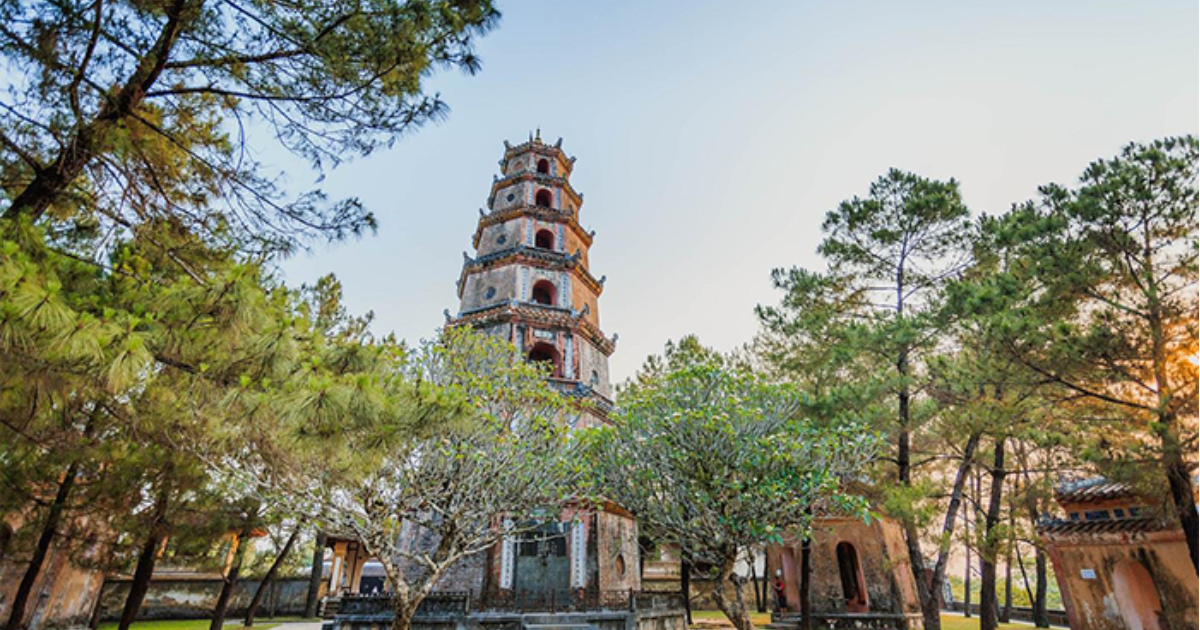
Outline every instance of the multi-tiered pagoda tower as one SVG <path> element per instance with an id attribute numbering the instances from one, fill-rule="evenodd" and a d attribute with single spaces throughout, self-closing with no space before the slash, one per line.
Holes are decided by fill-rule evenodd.
<path id="1" fill-rule="evenodd" d="M 515 147 L 505 141 L 505 154 L 500 163 L 501 176 L 494 177 L 486 211 L 482 210 L 473 241 L 476 257 L 465 256 L 458 287 L 461 309 L 450 323 L 471 325 L 511 341 L 528 359 L 552 364 L 552 383 L 567 394 L 591 400 L 574 422 L 590 425 L 604 421 L 613 403 L 607 363 L 616 343 L 602 333 L 599 324 L 598 299 L 604 288 L 604 278 L 595 278 L 589 270 L 588 253 L 595 234 L 584 229 L 578 220 L 584 197 L 569 182 L 575 161 L 561 149 L 561 139 L 553 145 L 544 144 L 539 135 Z"/>
<path id="2" fill-rule="evenodd" d="M 560 142 L 545 145 L 539 135 L 516 147 L 505 142 L 505 153 L 473 238 L 474 258 L 464 252 L 464 265 L 458 282 L 459 314 L 446 313 L 449 326 L 471 326 L 510 341 L 529 360 L 551 364 L 550 384 L 581 402 L 565 419 L 575 428 L 605 423 L 612 407 L 608 363 L 616 342 L 600 332 L 597 303 L 605 282 L 589 271 L 588 254 L 594 235 L 578 223 L 583 198 L 569 182 L 575 159 L 564 154 Z M 471 628 L 511 627 L 518 621 L 525 627 L 592 628 L 646 622 L 656 628 L 682 628 L 682 610 L 656 609 L 655 599 L 631 600 L 641 587 L 637 523 L 629 512 L 608 501 L 588 501 L 566 507 L 560 515 L 546 514 L 541 527 L 508 537 L 485 553 L 465 558 L 440 580 L 427 602 L 438 601 L 464 613 L 460 600 L 466 595 Z M 361 593 L 366 559 L 357 541 L 337 539 L 328 543 L 335 549 L 329 601 Z M 375 617 L 340 612 L 334 627 L 362 630 L 379 622 Z"/>

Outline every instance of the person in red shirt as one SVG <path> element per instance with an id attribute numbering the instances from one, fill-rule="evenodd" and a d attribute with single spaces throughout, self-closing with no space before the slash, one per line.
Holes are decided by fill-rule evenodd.
<path id="1" fill-rule="evenodd" d="M 779 571 L 777 571 L 772 584 L 772 587 L 774 595 L 776 612 L 783 612 L 786 607 L 785 583 L 782 579 Z"/>

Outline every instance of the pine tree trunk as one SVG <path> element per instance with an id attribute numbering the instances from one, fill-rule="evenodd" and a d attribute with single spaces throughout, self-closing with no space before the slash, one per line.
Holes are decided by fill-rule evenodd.
<path id="1" fill-rule="evenodd" d="M 1156 276 L 1156 264 L 1150 232 L 1150 222 L 1147 218 L 1144 231 L 1143 267 L 1145 271 L 1146 315 L 1151 341 L 1152 364 L 1154 372 L 1154 389 L 1157 393 L 1156 424 L 1154 430 L 1160 441 L 1165 475 L 1168 481 L 1171 497 L 1188 546 L 1194 570 L 1200 571 L 1200 520 L 1191 482 L 1189 467 L 1185 459 L 1180 436 L 1179 418 L 1174 410 L 1173 391 L 1169 370 L 1166 342 L 1166 322 Z"/>
<path id="2" fill-rule="evenodd" d="M 940 611 L 925 572 L 925 560 L 920 548 L 920 534 L 911 517 L 906 514 L 903 525 L 910 563 L 910 569 L 913 575 L 922 612 L 925 630 L 941 630 Z M 897 374 L 903 380 L 897 398 L 898 403 L 897 472 L 898 482 L 903 486 L 911 486 L 910 403 L 910 394 L 906 380 L 909 373 L 908 349 L 901 351 L 896 364 Z M 903 270 L 897 272 L 897 317 L 903 317 Z"/>
<path id="3" fill-rule="evenodd" d="M 73 461 L 69 466 L 60 484 L 50 508 L 32 556 L 17 590 L 10 608 L 10 615 L 4 630 L 17 630 L 23 623 L 29 600 L 58 528 L 61 523 L 67 500 L 74 487 L 79 466 L 78 461 Z"/>
<path id="4" fill-rule="evenodd" d="M 1189 468 L 1182 454 L 1177 437 L 1171 429 L 1164 429 L 1164 433 L 1172 433 L 1170 437 L 1163 438 L 1163 448 L 1165 455 L 1165 473 L 1168 479 L 1172 502 L 1176 508 L 1177 516 L 1187 542 L 1194 570 L 1200 570 L 1200 556 L 1198 556 L 1198 547 L 1200 535 L 1200 513 L 1198 513 L 1189 474 Z M 1175 418 L 1168 418 L 1166 422 L 1175 422 Z"/>
<path id="5" fill-rule="evenodd" d="M 963 451 L 962 457 L 956 470 L 946 514 L 943 521 L 941 543 L 935 563 L 929 579 L 929 588 L 934 597 L 943 592 L 946 567 L 949 560 L 953 536 L 958 518 L 958 513 L 961 507 L 967 480 L 981 436 L 980 432 L 974 432 L 969 436 Z"/>
<path id="6" fill-rule="evenodd" d="M 1005 437 L 998 437 L 995 443 L 993 464 L 990 472 L 991 480 L 989 491 L 989 500 L 985 518 L 984 543 L 980 553 L 981 567 L 980 626 L 981 630 L 995 630 L 998 626 L 997 569 L 997 561 L 999 542 L 996 538 L 1002 504 L 1005 472 Z"/>
<path id="7" fill-rule="evenodd" d="M 1023 587 L 1032 610 L 1035 599 L 1033 591 L 1030 586 L 1026 569 L 1023 559 L 1023 555 L 1018 547 L 1016 551 L 1016 559 L 1021 575 Z"/>
<path id="8" fill-rule="evenodd" d="M 811 538 L 806 537 L 802 542 L 801 551 L 800 581 L 799 588 L 799 598 L 801 617 L 800 630 L 813 630 L 812 622 L 811 597 Z"/>
<path id="9" fill-rule="evenodd" d="M 1000 614 L 999 621 L 1003 623 L 1009 623 L 1011 620 L 1011 616 L 1013 605 L 1013 597 L 1012 590 L 1013 586 L 1012 573 L 1011 569 L 1013 560 L 1013 542 L 1011 536 L 1013 531 L 1012 524 L 1011 511 L 1010 509 L 1009 529 L 1010 535 L 1006 557 L 1005 572 L 1005 602 Z"/>
<path id="10" fill-rule="evenodd" d="M 274 579 L 279 567 L 289 554 L 294 543 L 298 536 L 300 529 L 299 524 L 291 533 L 284 546 L 274 560 L 268 571 L 259 584 L 246 611 L 244 622 L 245 627 L 253 626 L 256 611 L 268 586 Z"/>
<path id="11" fill-rule="evenodd" d="M 222 630 L 230 598 L 233 590 L 237 583 L 244 555 L 243 543 L 250 534 L 249 529 L 244 529 L 231 541 L 234 547 L 232 564 L 226 572 L 223 581 L 222 587 L 215 606 L 212 619 L 208 630 Z"/>
<path id="12" fill-rule="evenodd" d="M 306 600 L 304 618 L 313 618 L 317 616 L 318 597 L 322 578 L 326 537 L 323 531 L 317 531 L 316 536 L 309 580 L 309 586 Z"/>
<path id="13" fill-rule="evenodd" d="M 1039 628 L 1050 628 L 1047 600 L 1048 584 L 1048 571 L 1046 553 L 1039 545 L 1036 550 L 1035 562 L 1036 566 L 1036 594 L 1033 613 L 1035 626 Z"/>
<path id="14" fill-rule="evenodd" d="M 967 512 L 964 511 L 963 516 L 964 521 L 965 551 L 964 590 L 964 615 L 966 619 L 972 617 L 971 606 L 971 579 L 972 575 L 971 568 L 972 558 L 971 541 L 971 521 Z"/>
<path id="15" fill-rule="evenodd" d="M 168 533 L 168 527 L 165 516 L 170 494 L 169 488 L 163 487 L 159 492 L 154 509 L 153 519 L 150 526 L 150 532 L 141 550 L 117 630 L 128 630 L 139 611 L 150 583 L 157 557 L 158 550 Z"/>

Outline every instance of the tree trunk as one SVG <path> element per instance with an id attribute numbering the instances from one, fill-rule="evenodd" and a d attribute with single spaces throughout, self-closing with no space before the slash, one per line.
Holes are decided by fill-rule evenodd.
<path id="1" fill-rule="evenodd" d="M 681 589 L 685 612 L 686 622 L 689 626 L 693 623 L 691 605 L 690 590 L 691 565 L 681 550 Z"/>
<path id="2" fill-rule="evenodd" d="M 1016 552 L 1016 561 L 1021 574 L 1023 589 L 1032 609 L 1035 599 L 1033 591 L 1030 586 L 1027 571 L 1023 560 L 1023 556 L 1018 545 Z"/>
<path id="3" fill-rule="evenodd" d="M 170 494 L 169 487 L 164 487 L 160 490 L 155 504 L 153 518 L 150 527 L 150 532 L 141 550 L 117 630 L 128 630 L 140 609 L 149 586 L 157 556 L 158 550 L 166 536 L 169 528 L 165 518 Z"/>
<path id="4" fill-rule="evenodd" d="M 1164 439 L 1165 465 L 1165 472 L 1169 482 L 1171 497 L 1188 546 L 1194 570 L 1200 568 L 1200 558 L 1197 545 L 1200 544 L 1200 517 L 1194 497 L 1187 464 L 1184 460 L 1176 436 Z M 1174 417 L 1168 421 L 1175 422 Z"/>
<path id="5" fill-rule="evenodd" d="M 1048 575 L 1047 559 L 1044 551 L 1039 544 L 1036 549 L 1035 556 L 1036 570 L 1036 595 L 1033 610 L 1035 626 L 1039 628 L 1049 628 L 1050 624 L 1047 605 Z"/>
<path id="6" fill-rule="evenodd" d="M 727 555 L 719 571 L 714 590 L 714 599 L 717 605 L 718 609 L 722 611 L 737 630 L 753 630 L 753 624 L 751 620 L 749 610 L 745 604 L 741 578 L 734 573 L 737 553 Z M 726 585 L 731 585 L 733 589 L 733 595 L 732 600 L 725 592 Z"/>
<path id="7" fill-rule="evenodd" d="M 5 630 L 17 630 L 23 623 L 29 599 L 50 547 L 60 525 L 67 500 L 74 487 L 79 466 L 78 461 L 73 461 L 69 466 L 59 486 L 50 508 L 32 556 L 14 597 Z"/>
<path id="8" fill-rule="evenodd" d="M 1200 518 L 1194 496 L 1188 466 L 1181 445 L 1179 420 L 1174 410 L 1173 391 L 1170 377 L 1166 343 L 1165 318 L 1156 275 L 1156 264 L 1150 229 L 1151 222 L 1146 218 L 1143 231 L 1143 268 L 1145 272 L 1146 312 L 1151 341 L 1151 356 L 1154 373 L 1154 389 L 1157 393 L 1156 424 L 1153 431 L 1158 435 L 1161 444 L 1164 472 L 1168 481 L 1172 500 L 1188 546 L 1194 570 L 1200 571 L 1200 556 L 1198 550 L 1200 531 Z"/>
<path id="9" fill-rule="evenodd" d="M 999 548 L 997 527 L 999 523 L 1002 504 L 1005 473 L 1005 437 L 1000 437 L 995 440 L 994 459 L 990 472 L 991 480 L 988 506 L 985 515 L 984 543 L 980 551 L 981 570 L 980 625 L 981 630 L 995 630 L 998 626 L 997 569 L 997 559 Z"/>
<path id="10" fill-rule="evenodd" d="M 1004 605 L 1000 612 L 999 621 L 1003 623 L 1009 623 L 1011 620 L 1011 616 L 1013 605 L 1013 597 L 1012 590 L 1013 586 L 1012 573 L 1011 569 L 1013 560 L 1013 532 L 1012 511 L 1010 508 L 1009 515 L 1009 534 L 1005 570 L 1005 600 Z"/>
<path id="11" fill-rule="evenodd" d="M 751 584 L 755 599 L 755 604 L 756 610 L 760 613 L 766 613 L 764 597 L 759 588 L 760 582 L 757 575 L 755 563 L 756 558 L 753 552 L 748 550 L 747 554 L 749 558 L 749 565 L 751 577 Z"/>
<path id="12" fill-rule="evenodd" d="M 286 541 L 284 546 L 275 559 L 256 589 L 245 615 L 244 622 L 245 627 L 253 626 L 256 611 L 268 586 L 274 579 L 279 567 L 289 554 L 294 543 L 299 533 L 301 525 L 297 524 Z"/>
<path id="13" fill-rule="evenodd" d="M 398 594 L 392 598 L 394 615 L 391 627 L 391 630 L 410 630 L 417 607 L 409 598 L 401 596 Z"/>
<path id="14" fill-rule="evenodd" d="M 232 547 L 231 552 L 233 556 L 232 563 L 225 573 L 221 590 L 214 608 L 212 619 L 208 630 L 221 630 L 224 623 L 229 601 L 233 590 L 237 583 L 244 556 L 244 548 L 243 543 L 248 537 L 250 533 L 249 528 L 245 528 L 231 541 Z"/>
<path id="15" fill-rule="evenodd" d="M 971 543 L 971 521 L 968 513 L 964 511 L 963 515 L 964 523 L 965 558 L 964 581 L 964 616 L 969 619 L 972 615 L 971 610 L 971 558 L 972 554 Z"/>
<path id="16" fill-rule="evenodd" d="M 385 572 L 395 591 L 392 600 L 394 614 L 391 630 L 411 630 L 412 621 L 421 604 L 444 574 L 446 564 L 440 564 L 441 569 L 425 574 L 415 588 L 406 582 L 394 563 L 384 562 Z M 439 545 L 439 551 L 435 551 L 433 557 L 435 561 L 441 563 L 447 558 L 445 545 L 447 538 L 443 537 Z M 378 558 L 380 552 L 367 547 L 368 553 Z"/>
<path id="17" fill-rule="evenodd" d="M 976 451 L 981 438 L 981 433 L 973 432 L 969 436 L 963 451 L 963 455 L 956 470 L 946 514 L 943 521 L 941 540 L 937 557 L 929 579 L 929 589 L 935 598 L 943 592 L 946 567 L 949 560 L 953 536 L 967 481 Z"/>
<path id="18" fill-rule="evenodd" d="M 801 620 L 800 630 L 812 630 L 811 599 L 811 538 L 807 537 L 802 540 L 799 593 Z"/>
<path id="19" fill-rule="evenodd" d="M 316 535 L 309 579 L 309 586 L 306 600 L 304 618 L 313 618 L 317 616 L 318 597 L 322 578 L 326 537 L 323 531 L 318 531 Z"/>

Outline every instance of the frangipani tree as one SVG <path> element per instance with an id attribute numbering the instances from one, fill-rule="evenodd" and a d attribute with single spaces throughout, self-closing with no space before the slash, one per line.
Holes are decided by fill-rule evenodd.
<path id="1" fill-rule="evenodd" d="M 257 470 L 266 473 L 262 491 L 319 524 L 329 534 L 355 539 L 382 564 L 393 593 L 394 630 L 407 630 L 419 605 L 452 567 L 537 524 L 551 514 L 555 519 L 574 498 L 581 469 L 574 461 L 572 444 L 563 416 L 575 412 L 565 399 L 550 388 L 538 366 L 523 361 L 510 343 L 464 328 L 448 329 L 436 340 L 425 343 L 397 359 L 394 387 L 386 394 L 395 397 L 385 413 L 373 419 L 353 418 L 354 409 L 347 406 L 344 426 L 326 425 L 316 434 L 299 423 L 291 427 L 289 460 L 236 462 L 240 471 Z"/>
<path id="2" fill-rule="evenodd" d="M 802 395 L 795 387 L 768 382 L 763 377 L 719 359 L 703 358 L 692 364 L 676 368 L 627 390 L 610 427 L 594 429 L 587 436 L 588 458 L 600 493 L 635 513 L 643 530 L 660 542 L 677 545 L 687 558 L 718 568 L 718 584 L 734 583 L 732 600 L 722 587 L 713 591 L 717 604 L 738 630 L 754 628 L 741 589 L 743 578 L 734 572 L 737 559 L 749 546 L 782 543 L 785 535 L 807 535 L 815 511 L 830 510 L 866 514 L 864 502 L 845 491 L 843 483 L 866 467 L 876 451 L 877 439 L 860 426 L 820 427 L 800 417 Z"/>

